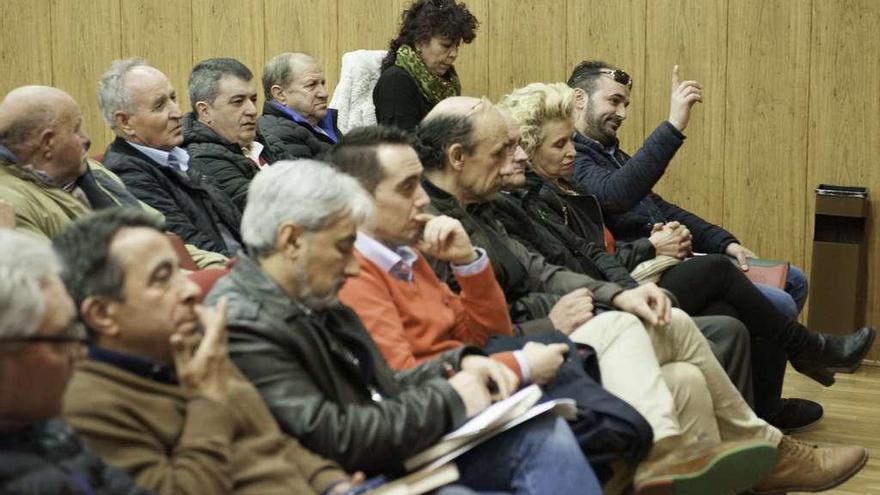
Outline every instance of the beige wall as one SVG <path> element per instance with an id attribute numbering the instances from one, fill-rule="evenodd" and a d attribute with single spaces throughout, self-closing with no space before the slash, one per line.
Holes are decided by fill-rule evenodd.
<path id="1" fill-rule="evenodd" d="M 463 49 L 458 65 L 466 94 L 486 94 L 493 99 L 527 82 L 565 80 L 573 63 L 586 58 L 600 58 L 621 66 L 636 78 L 630 115 L 621 133 L 625 149 L 632 151 L 668 112 L 670 67 L 680 63 L 685 76 L 702 81 L 706 101 L 696 109 L 685 144 L 658 188 L 660 193 L 735 232 L 745 244 L 766 257 L 788 259 L 808 269 L 812 234 L 813 187 L 820 182 L 866 185 L 880 192 L 880 39 L 880 1 L 869 0 L 467 0 L 481 24 L 476 41 Z M 235 56 L 257 72 L 268 57 L 285 50 L 309 50 L 323 60 L 331 85 L 336 81 L 341 53 L 358 48 L 385 48 L 407 0 L 3 0 L 0 4 L 1 60 L 0 93 L 26 83 L 52 84 L 70 92 L 81 104 L 97 150 L 103 149 L 110 137 L 95 105 L 96 79 L 115 57 L 144 56 L 170 76 L 186 104 L 185 78 L 194 62 L 212 56 Z M 868 322 L 880 321 L 880 286 L 877 230 L 870 220 Z"/>

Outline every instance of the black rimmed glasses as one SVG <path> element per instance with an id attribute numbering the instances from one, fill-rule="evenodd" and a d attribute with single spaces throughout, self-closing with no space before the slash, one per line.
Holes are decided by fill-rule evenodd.
<path id="1" fill-rule="evenodd" d="M 602 69 L 598 72 L 610 76 L 614 81 L 624 85 L 631 90 L 632 86 L 632 79 L 630 75 L 623 71 L 618 69 Z"/>
<path id="2" fill-rule="evenodd" d="M 80 322 L 75 322 L 68 326 L 63 332 L 53 335 L 34 335 L 19 337 L 0 339 L 0 344 L 17 344 L 40 343 L 60 344 L 66 347 L 72 347 L 76 345 L 88 345 L 89 339 L 85 326 Z"/>

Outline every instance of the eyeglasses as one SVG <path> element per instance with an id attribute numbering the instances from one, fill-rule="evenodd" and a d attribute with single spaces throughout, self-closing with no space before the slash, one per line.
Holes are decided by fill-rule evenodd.
<path id="1" fill-rule="evenodd" d="M 84 325 L 80 322 L 75 322 L 68 326 L 63 332 L 53 335 L 35 335 L 20 337 L 16 337 L 5 339 L 0 339 L 0 344 L 17 343 L 44 343 L 67 344 L 76 344 L 87 345 L 89 342 L 88 334 Z"/>
<path id="2" fill-rule="evenodd" d="M 615 81 L 626 86 L 630 89 L 632 88 L 632 79 L 630 75 L 623 71 L 618 69 L 600 69 L 599 72 L 603 74 L 608 75 Z"/>

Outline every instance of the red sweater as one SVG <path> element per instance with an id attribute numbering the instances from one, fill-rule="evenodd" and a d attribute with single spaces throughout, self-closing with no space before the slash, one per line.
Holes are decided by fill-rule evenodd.
<path id="1" fill-rule="evenodd" d="M 356 250 L 356 255 L 361 270 L 359 276 L 348 279 L 339 294 L 341 301 L 357 313 L 391 367 L 395 369 L 411 368 L 444 352 L 466 344 L 483 347 L 491 335 L 512 335 L 512 325 L 503 293 L 495 278 L 490 264 L 481 272 L 468 276 L 456 276 L 461 288 L 461 295 L 454 294 L 449 287 L 438 279 L 420 252 L 414 265 L 412 282 L 399 279 L 384 271 Z M 491 356 L 507 365 L 521 377 L 521 371 L 511 352 Z"/>

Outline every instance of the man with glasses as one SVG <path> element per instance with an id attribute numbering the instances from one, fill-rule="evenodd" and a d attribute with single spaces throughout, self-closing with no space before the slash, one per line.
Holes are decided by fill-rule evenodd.
<path id="1" fill-rule="evenodd" d="M 74 324 L 75 313 L 73 304 L 59 277 L 60 266 L 49 245 L 26 234 L 0 228 L 0 493 L 33 494 L 144 494 L 148 492 L 137 487 L 125 473 L 107 465 L 85 447 L 65 422 L 59 418 L 65 389 L 76 362 L 83 356 L 85 333 L 81 326 Z"/>
<path id="2" fill-rule="evenodd" d="M 225 302 L 221 301 L 214 310 L 196 304 L 200 289 L 181 272 L 174 248 L 152 218 L 136 210 L 108 209 L 77 221 L 52 241 L 65 265 L 64 278 L 81 316 L 95 340 L 87 359 L 77 369 L 67 393 L 63 414 L 88 445 L 115 465 L 129 472 L 137 482 L 162 494 L 334 494 L 346 492 L 361 477 L 350 478 L 336 464 L 302 448 L 295 438 L 282 434 L 256 389 L 248 382 L 228 359 L 226 345 Z"/>
<path id="3" fill-rule="evenodd" d="M 595 195 L 601 206 L 607 226 L 618 241 L 630 241 L 649 236 L 669 222 L 677 222 L 684 242 L 690 242 L 693 251 L 704 253 L 723 253 L 735 258 L 741 269 L 748 270 L 748 259 L 757 257 L 753 252 L 741 245 L 733 234 L 664 199 L 652 191 L 685 139 L 683 132 L 687 127 L 693 105 L 703 100 L 703 88 L 697 81 L 681 79 L 677 65 L 673 70 L 669 116 L 647 138 L 640 149 L 632 157 L 620 149 L 617 133 L 626 118 L 633 81 L 627 73 L 603 61 L 583 61 L 574 68 L 567 84 L 574 89 L 576 131 L 574 138 L 576 153 L 574 179 L 580 190 Z M 780 399 L 785 368 L 786 357 L 782 351 L 758 340 L 753 342 L 753 360 L 755 407 L 759 415 L 785 431 L 798 431 L 817 422 L 823 415 L 821 405 L 802 399 Z M 785 291 L 761 284 L 755 284 L 782 314 L 795 319 L 807 298 L 807 281 L 801 270 L 791 265 Z"/>

